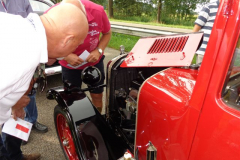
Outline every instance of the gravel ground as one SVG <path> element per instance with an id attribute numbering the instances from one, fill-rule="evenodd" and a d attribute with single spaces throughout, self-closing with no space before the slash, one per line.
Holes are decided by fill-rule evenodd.
<path id="1" fill-rule="evenodd" d="M 34 130 L 31 131 L 31 133 L 28 144 L 25 145 L 21 147 L 24 154 L 25 153 L 30 153 L 39 152 L 41 155 L 41 160 L 65 160 L 65 157 L 61 149 L 57 136 L 54 124 L 53 114 L 54 108 L 57 104 L 55 100 L 47 100 L 46 98 L 46 94 L 44 93 L 38 93 L 36 97 L 37 104 L 38 110 L 38 120 L 39 122 L 48 126 L 48 132 L 46 133 L 39 133 Z M 52 87 L 54 87 L 62 85 L 61 79 L 61 75 L 54 75 L 49 77 L 48 78 L 48 86 L 46 90 Z M 106 65 L 108 61 L 119 54 L 119 51 L 114 50 L 109 48 L 108 47 L 105 51 L 106 58 L 105 59 L 105 65 Z"/>

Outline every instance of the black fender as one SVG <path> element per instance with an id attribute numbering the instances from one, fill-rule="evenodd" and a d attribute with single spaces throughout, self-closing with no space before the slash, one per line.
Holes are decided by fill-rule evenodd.
<path id="1" fill-rule="evenodd" d="M 80 92 L 71 93 L 67 92 L 62 88 L 64 87 L 57 87 L 49 90 L 48 90 L 47 94 L 47 98 L 50 99 L 54 99 L 56 100 L 58 104 L 54 109 L 54 119 L 56 131 L 62 148 L 67 159 L 70 159 L 67 154 L 61 141 L 62 137 L 60 137 L 59 129 L 57 123 L 57 119 L 58 115 L 62 115 L 65 118 L 71 133 L 71 136 L 74 143 L 76 153 L 81 160 L 85 160 L 87 158 L 83 155 L 84 151 L 80 143 L 80 139 L 81 139 L 80 135 L 78 133 L 78 129 L 76 125 L 77 123 L 75 122 L 81 121 L 81 120 L 91 116 L 95 115 L 95 112 L 91 103 L 87 96 L 84 93 Z"/>
<path id="2" fill-rule="evenodd" d="M 55 107 L 54 119 L 56 118 L 56 114 L 61 113 L 65 114 L 66 118 L 69 122 L 69 126 L 73 135 L 74 143 L 76 147 L 77 154 L 78 154 L 81 160 L 89 159 L 93 160 L 97 159 L 102 160 L 116 160 L 122 157 L 126 151 L 130 149 L 124 140 L 111 128 L 107 122 L 105 117 L 101 115 L 98 111 L 93 105 L 85 93 L 81 92 L 73 92 L 69 93 L 65 91 L 61 88 L 56 88 L 48 91 L 47 96 L 50 99 L 54 98 L 59 104 Z"/>

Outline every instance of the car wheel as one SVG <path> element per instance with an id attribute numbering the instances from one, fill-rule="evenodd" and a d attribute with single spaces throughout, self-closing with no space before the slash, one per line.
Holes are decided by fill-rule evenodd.
<path id="1" fill-rule="evenodd" d="M 74 128 L 68 115 L 67 112 L 62 110 L 62 108 L 57 105 L 54 110 L 54 118 L 55 126 L 59 141 L 62 149 L 64 153 L 67 160 L 79 160 L 79 157 L 77 153 L 77 148 L 74 139 L 76 139 L 76 135 L 74 132 Z"/>

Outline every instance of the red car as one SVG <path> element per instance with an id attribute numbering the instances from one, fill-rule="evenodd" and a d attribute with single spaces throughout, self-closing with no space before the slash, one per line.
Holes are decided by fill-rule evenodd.
<path id="1" fill-rule="evenodd" d="M 115 160 L 126 159 L 151 160 L 240 160 L 240 154 L 240 41 L 239 37 L 240 29 L 240 0 L 223 0 L 220 6 L 202 64 L 191 65 L 192 59 L 201 41 L 202 33 L 191 33 L 187 34 L 144 38 L 140 39 L 129 54 L 121 54 L 108 63 L 107 74 L 106 101 L 106 114 L 102 115 L 97 111 L 85 94 L 84 91 L 74 87 L 67 83 L 62 87 L 51 89 L 47 95 L 49 99 L 56 99 L 58 103 L 54 113 L 55 123 L 60 143 L 67 159 L 72 160 Z M 94 79 L 98 73 L 94 69 L 90 69 L 89 75 Z"/>

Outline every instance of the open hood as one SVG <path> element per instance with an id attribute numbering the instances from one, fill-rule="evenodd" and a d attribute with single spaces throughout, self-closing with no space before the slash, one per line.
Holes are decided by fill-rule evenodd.
<path id="1" fill-rule="evenodd" d="M 190 66 L 195 53 L 200 43 L 203 36 L 203 32 L 196 32 L 198 33 L 180 34 L 174 35 L 160 36 L 144 38 L 139 39 L 131 51 L 127 56 L 124 61 L 121 65 L 121 67 L 160 67 L 183 66 Z"/>

